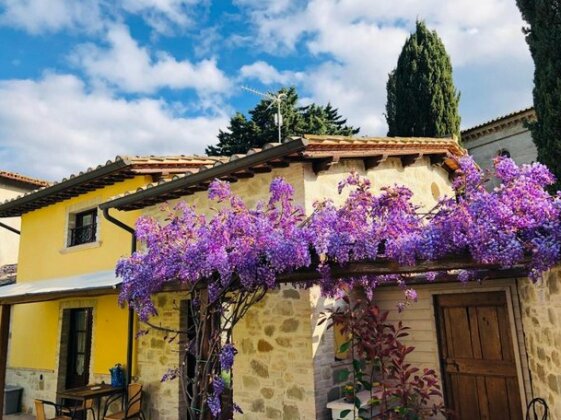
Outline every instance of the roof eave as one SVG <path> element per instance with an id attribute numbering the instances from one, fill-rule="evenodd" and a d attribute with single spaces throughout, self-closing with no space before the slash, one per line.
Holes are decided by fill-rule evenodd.
<path id="1" fill-rule="evenodd" d="M 54 194 L 61 193 L 70 188 L 75 187 L 98 178 L 105 176 L 123 169 L 131 164 L 127 159 L 120 159 L 108 165 L 103 166 L 90 171 L 49 186 L 39 189 L 13 200 L 0 204 L 0 217 L 15 217 L 19 216 L 33 209 L 26 210 L 25 206 Z"/>
<path id="2" fill-rule="evenodd" d="M 234 160 L 226 163 L 219 164 L 208 169 L 180 178 L 129 194 L 101 204 L 99 208 L 103 210 L 113 208 L 126 211 L 134 210 L 146 207 L 153 204 L 142 205 L 142 201 L 153 199 L 159 196 L 202 183 L 234 173 L 303 151 L 307 148 L 308 140 L 303 138 L 299 138 Z M 159 202 L 163 202 L 167 199 L 162 198 Z"/>

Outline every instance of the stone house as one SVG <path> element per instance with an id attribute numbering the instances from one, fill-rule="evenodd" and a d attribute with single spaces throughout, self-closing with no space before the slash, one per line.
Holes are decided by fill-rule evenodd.
<path id="1" fill-rule="evenodd" d="M 536 120 L 536 115 L 534 109 L 530 107 L 492 120 L 462 131 L 462 140 L 469 153 L 482 168 L 488 168 L 491 163 L 493 158 L 499 155 L 511 157 L 517 164 L 530 163 L 537 161 L 537 150 L 527 125 L 528 122 L 532 122 Z"/>
<path id="2" fill-rule="evenodd" d="M 102 213 L 131 226 L 140 215 L 160 216 L 160 203 L 185 200 L 204 212 L 210 211 L 206 190 L 211 179 L 220 178 L 233 182 L 232 189 L 251 205 L 268 195 L 269 183 L 276 177 L 283 177 L 294 186 L 296 201 L 310 214 L 314 201 L 328 197 L 340 202 L 337 185 L 352 169 L 369 178 L 376 189 L 397 183 L 413 190 L 415 203 L 429 210 L 442 195 L 452 195 L 450 176 L 456 166 L 455 158 L 466 152 L 452 139 L 402 138 L 358 138 L 323 136 L 304 136 L 222 160 L 209 161 L 176 170 L 173 178 L 163 164 L 138 168 L 131 162 L 115 171 L 115 161 L 63 182 L 58 190 L 49 189 L 48 201 L 32 195 L 0 205 L 0 217 L 23 214 L 21 265 L 27 268 L 18 274 L 18 282 L 40 286 L 50 278 L 69 279 L 73 289 L 57 297 L 38 290 L 34 303 L 22 303 L 30 297 L 15 290 L 10 294 L 0 292 L 0 305 L 13 305 L 12 340 L 8 382 L 25 386 L 25 404 L 34 398 L 56 399 L 56 390 L 65 386 L 63 353 L 69 310 L 93 309 L 89 382 L 107 380 L 107 368 L 116 362 L 127 363 L 134 379 L 143 382 L 147 397 L 144 408 L 148 418 L 162 420 L 178 418 L 182 412 L 178 382 L 160 382 L 166 368 L 180 363 L 177 349 L 167 344 L 164 333 L 153 331 L 135 341 L 126 340 L 128 314 L 117 306 L 115 294 L 119 282 L 108 273 L 120 256 L 130 253 L 130 236 L 100 217 Z M 412 328 L 408 342 L 416 347 L 410 361 L 421 367 L 435 368 L 443 380 L 445 400 L 464 419 L 489 418 L 522 418 L 526 403 L 536 396 L 545 397 L 556 415 L 561 417 L 559 355 L 555 343 L 561 339 L 556 325 L 561 297 L 555 272 L 536 287 L 519 273 L 507 271 L 479 283 L 418 283 L 419 300 L 399 315 L 394 309 L 403 292 L 392 285 L 377 289 L 376 298 L 382 308 L 392 309 L 392 319 L 401 319 Z M 234 399 L 244 410 L 243 419 L 329 419 L 326 403 L 341 397 L 338 371 L 348 366 L 348 360 L 337 360 L 334 332 L 317 323 L 320 312 L 336 303 L 321 296 L 317 288 L 301 289 L 286 285 L 268 293 L 234 329 L 234 342 L 239 351 L 234 368 Z M 73 251 L 64 246 L 74 213 L 94 209 L 99 216 L 100 228 L 95 244 Z M 187 318 L 184 292 L 165 292 L 154 297 L 159 314 L 155 322 L 163 326 L 178 327 Z M 41 331 L 32 338 L 21 326 L 37 319 L 43 313 Z M 48 219 L 50 227 L 45 237 L 36 236 L 39 229 Z M 30 258 L 40 249 L 45 255 L 34 266 Z M 33 340 L 44 348 L 23 348 Z M 30 239 L 25 245 L 26 229 Z"/>
<path id="3" fill-rule="evenodd" d="M 534 351 L 524 339 L 524 330 L 536 326 L 530 319 L 530 301 L 521 302 L 520 294 L 533 292 L 532 285 L 512 272 L 503 272 L 481 283 L 460 284 L 456 282 L 418 284 L 419 301 L 399 315 L 394 307 L 402 298 L 402 291 L 394 286 L 383 287 L 376 291 L 376 299 L 381 307 L 393 310 L 392 319 L 401 319 L 412 328 L 409 342 L 416 347 L 409 360 L 420 367 L 435 368 L 443 380 L 446 402 L 464 419 L 487 418 L 522 418 L 526 403 L 536 395 L 544 395 L 530 368 Z M 236 181 L 231 187 L 251 204 L 266 196 L 268 185 L 274 177 L 283 176 L 294 186 L 297 200 L 309 214 L 315 200 L 328 197 L 338 201 L 343 199 L 337 192 L 337 185 L 352 169 L 368 177 L 377 188 L 396 183 L 409 187 L 414 193 L 414 199 L 423 208 L 431 208 L 442 195 L 451 195 L 450 174 L 455 167 L 454 157 L 464 153 L 453 139 L 350 138 L 323 136 L 307 136 L 234 157 L 231 161 L 153 185 L 101 204 L 101 208 L 140 212 L 160 218 L 159 205 L 164 201 L 175 202 L 184 200 L 203 210 L 209 207 L 205 189 L 211 179 L 220 178 Z M 319 314 L 335 302 L 321 296 L 317 288 L 301 289 L 283 286 L 267 295 L 234 330 L 234 342 L 239 350 L 234 369 L 234 400 L 244 408 L 244 419 L 282 418 L 287 419 L 330 419 L 326 403 L 341 396 L 338 371 L 347 367 L 349 362 L 336 359 L 333 331 L 317 324 Z M 153 335 L 145 337 L 139 346 L 138 367 L 140 377 L 154 374 L 154 360 L 168 355 Z M 177 325 L 177 311 L 171 311 L 172 302 L 179 297 L 171 293 L 157 298 L 160 317 L 156 322 L 172 327 Z M 157 414 L 159 402 L 166 394 L 157 389 L 147 408 L 152 415 Z"/>

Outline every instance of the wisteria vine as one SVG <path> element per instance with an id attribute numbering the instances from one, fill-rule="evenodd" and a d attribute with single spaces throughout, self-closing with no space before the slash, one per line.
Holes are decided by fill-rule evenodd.
<path id="1" fill-rule="evenodd" d="M 316 268 L 321 274 L 318 283 L 325 295 L 337 295 L 341 290 L 359 286 L 370 295 L 381 282 L 396 282 L 404 287 L 406 300 L 416 300 L 416 292 L 406 285 L 406 277 L 395 275 L 336 278 L 330 274 L 332 267 L 360 261 L 390 261 L 405 266 L 457 256 L 470 256 L 475 263 L 507 268 L 524 265 L 533 281 L 559 261 L 561 238 L 561 199 L 559 195 L 552 196 L 545 189 L 555 181 L 547 167 L 537 163 L 518 167 L 510 158 L 496 158 L 492 173 L 482 172 L 468 155 L 459 159 L 453 185 L 455 196 L 442 198 L 429 213 L 421 213 L 412 201 L 412 192 L 404 186 L 386 186 L 376 195 L 368 179 L 352 172 L 339 186 L 339 192 L 349 191 L 348 197 L 340 207 L 329 199 L 316 202 L 313 213 L 307 217 L 301 207 L 295 204 L 293 187 L 280 178 L 272 181 L 268 200 L 250 209 L 239 196 L 233 194 L 227 182 L 216 180 L 210 184 L 208 196 L 219 204 L 211 217 L 202 216 L 194 207 L 182 202 L 173 209 L 166 209 L 167 215 L 164 224 L 151 217 L 141 217 L 137 223 L 137 236 L 144 246 L 141 251 L 119 261 L 116 274 L 123 279 L 120 301 L 131 305 L 144 321 L 157 312 L 151 298 L 169 282 L 177 282 L 192 290 L 203 287 L 208 291 L 208 305 L 221 301 L 233 291 L 256 292 L 276 287 L 278 275 L 304 268 Z M 224 384 L 215 379 L 214 392 L 207 402 L 214 413 Z M 501 185 L 489 191 L 485 186 L 490 176 L 498 179 Z M 469 270 L 457 273 L 459 280 L 466 281 L 474 276 Z M 439 272 L 428 272 L 426 277 L 433 281 Z"/>

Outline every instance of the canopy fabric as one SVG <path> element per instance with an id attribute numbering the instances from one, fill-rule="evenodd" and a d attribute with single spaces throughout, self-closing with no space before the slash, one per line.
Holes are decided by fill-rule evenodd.
<path id="1" fill-rule="evenodd" d="M 108 270 L 74 276 L 45 280 L 17 283 L 0 287 L 0 305 L 9 305 L 14 304 L 38 302 L 71 297 L 90 296 L 117 293 L 117 287 L 121 284 L 121 280 L 116 277 L 114 271 Z"/>

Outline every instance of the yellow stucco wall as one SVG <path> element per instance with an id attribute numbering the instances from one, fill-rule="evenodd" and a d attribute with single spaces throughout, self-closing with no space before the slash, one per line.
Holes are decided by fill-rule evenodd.
<path id="1" fill-rule="evenodd" d="M 131 235 L 110 223 L 98 211 L 98 242 L 70 248 L 66 247 L 69 213 L 96 207 L 100 203 L 122 192 L 133 190 L 149 182 L 149 178 L 138 177 L 22 215 L 22 230 L 17 281 L 22 283 L 114 269 L 118 258 L 130 254 Z M 13 311 L 9 364 L 9 368 L 56 370 L 60 343 L 60 327 L 61 313 L 66 301 L 59 300 L 33 304 L 15 305 Z M 108 374 L 108 369 L 117 362 L 124 363 L 126 358 L 127 320 L 127 310 L 118 307 L 116 295 L 88 299 L 86 305 L 77 300 L 76 306 L 94 306 L 92 346 L 92 373 Z M 132 227 L 140 212 L 123 212 L 111 211 L 112 215 Z"/>
<path id="2" fill-rule="evenodd" d="M 95 207 L 110 198 L 123 192 L 133 190 L 150 182 L 150 178 L 138 177 L 133 179 L 100 189 L 23 215 L 22 220 L 18 274 L 18 282 L 22 282 L 68 276 L 111 269 L 115 268 L 115 262 L 119 257 L 130 253 L 130 234 L 117 227 L 105 220 L 99 211 L 98 220 L 99 246 L 93 247 L 89 244 L 70 248 L 66 248 L 68 229 L 67 225 L 68 213 Z M 136 211 L 128 212 L 120 212 L 113 210 L 111 214 L 125 223 L 132 226 L 140 213 Z"/>

